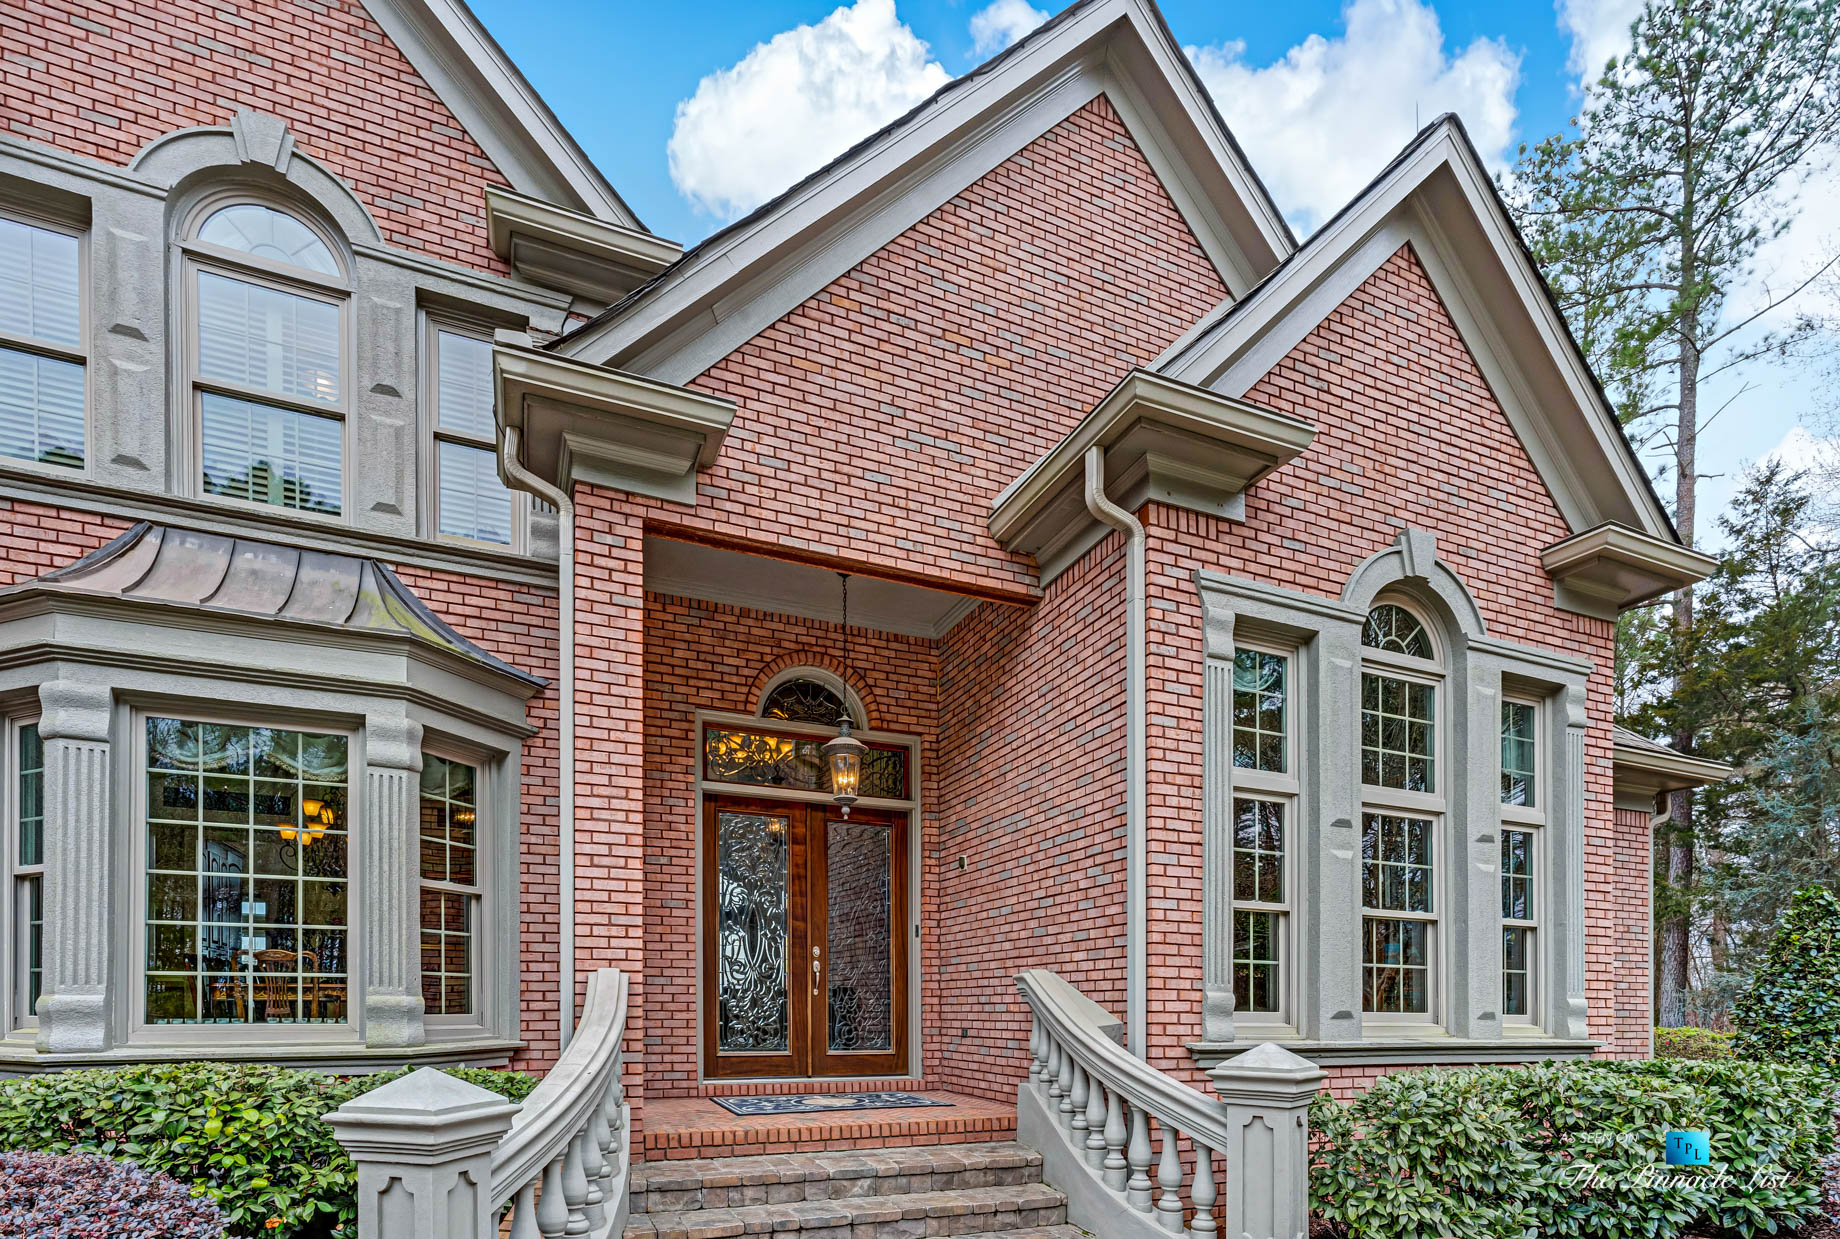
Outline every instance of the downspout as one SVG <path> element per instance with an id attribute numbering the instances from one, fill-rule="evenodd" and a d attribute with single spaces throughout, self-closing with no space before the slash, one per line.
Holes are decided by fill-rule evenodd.
<path id="1" fill-rule="evenodd" d="M 1147 934 L 1146 641 L 1147 616 L 1146 537 L 1142 524 L 1130 513 L 1107 499 L 1104 486 L 1105 462 L 1103 447 L 1094 445 L 1085 456 L 1085 504 L 1093 517 L 1127 537 L 1127 807 L 1127 1013 L 1128 1049 L 1141 1060 L 1147 1058 Z"/>
<path id="2" fill-rule="evenodd" d="M 559 948 L 559 1051 L 567 1047 L 574 1027 L 576 980 L 575 807 L 576 785 L 575 730 L 575 635 L 573 538 L 574 505 L 568 494 L 524 468 L 518 457 L 522 432 L 517 428 L 505 428 L 500 455 L 506 476 L 521 489 L 557 507 L 558 519 L 559 591 L 559 655 L 558 726 L 559 808 L 558 816 Z"/>

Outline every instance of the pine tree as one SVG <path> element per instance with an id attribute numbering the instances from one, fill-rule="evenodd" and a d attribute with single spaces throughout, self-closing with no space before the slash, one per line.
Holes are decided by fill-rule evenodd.
<path id="1" fill-rule="evenodd" d="M 1522 228 L 1583 348 L 1637 437 L 1671 449 L 1675 524 L 1688 547 L 1696 543 L 1702 386 L 1716 375 L 1792 348 L 1813 330 L 1806 320 L 1779 334 L 1758 333 L 1758 322 L 1800 294 L 1832 263 L 1805 274 L 1786 291 L 1733 320 L 1724 313 L 1733 290 L 1751 282 L 1760 245 L 1783 232 L 1795 216 L 1790 194 L 1810 162 L 1824 158 L 1840 129 L 1840 0 L 1648 0 L 1631 28 L 1632 47 L 1590 87 L 1574 132 L 1525 148 L 1506 189 Z M 1661 1024 L 1675 1026 L 1685 1020 L 1690 910 L 1695 861 L 1692 798 L 1677 794 L 1667 835 L 1667 882 L 1674 888 L 1663 930 L 1659 976 Z M 1691 590 L 1673 598 L 1671 620 L 1681 659 L 1694 622 Z M 1680 729 L 1670 737 L 1682 752 L 1696 751 L 1696 733 Z"/>

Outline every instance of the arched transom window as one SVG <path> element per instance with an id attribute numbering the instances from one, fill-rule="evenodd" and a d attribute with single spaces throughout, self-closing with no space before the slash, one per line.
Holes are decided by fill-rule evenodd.
<path id="1" fill-rule="evenodd" d="M 351 399 L 347 355 L 349 296 L 344 271 L 328 237 L 297 216 L 259 201 L 207 202 L 184 246 L 187 377 L 195 486 L 206 495 L 332 516 L 345 512 L 345 422 Z"/>
<path id="2" fill-rule="evenodd" d="M 1444 671 L 1430 627 L 1418 613 L 1398 602 L 1381 602 L 1370 611 L 1363 628 L 1360 719 L 1362 804 L 1363 1010 L 1371 1015 L 1424 1023 L 1436 1018 L 1439 828 L 1442 818 L 1441 699 Z"/>
<path id="3" fill-rule="evenodd" d="M 784 680 L 768 691 L 761 704 L 760 715 L 764 718 L 786 721 L 832 725 L 851 713 L 842 695 L 831 685 L 812 677 L 798 676 Z"/>

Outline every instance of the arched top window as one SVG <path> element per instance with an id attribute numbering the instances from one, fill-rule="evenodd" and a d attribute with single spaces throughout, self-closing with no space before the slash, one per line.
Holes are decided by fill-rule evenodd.
<path id="1" fill-rule="evenodd" d="M 1363 628 L 1362 644 L 1369 648 L 1429 660 L 1437 656 L 1427 629 L 1412 612 L 1395 603 L 1383 603 L 1370 610 Z"/>
<path id="2" fill-rule="evenodd" d="M 197 230 L 196 239 L 273 262 L 301 268 L 335 278 L 342 276 L 341 268 L 330 247 L 318 233 L 296 217 L 264 204 L 244 202 L 221 207 L 211 212 Z"/>
<path id="3" fill-rule="evenodd" d="M 782 679 L 769 689 L 761 701 L 760 717 L 784 721 L 833 725 L 847 715 L 857 722 L 839 687 L 805 673 Z"/>

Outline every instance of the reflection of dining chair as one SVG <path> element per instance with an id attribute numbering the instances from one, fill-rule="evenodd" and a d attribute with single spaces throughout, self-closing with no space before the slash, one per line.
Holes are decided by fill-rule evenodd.
<path id="1" fill-rule="evenodd" d="M 315 1012 L 318 1002 L 318 983 L 315 977 L 300 978 L 297 974 L 296 962 L 303 962 L 308 972 L 317 972 L 318 961 L 312 952 L 298 953 L 280 948 L 253 951 L 254 974 L 251 980 L 251 1000 L 264 1022 L 293 1021 L 302 1014 L 296 1007 L 297 998 L 305 1002 L 308 1014 Z"/>

